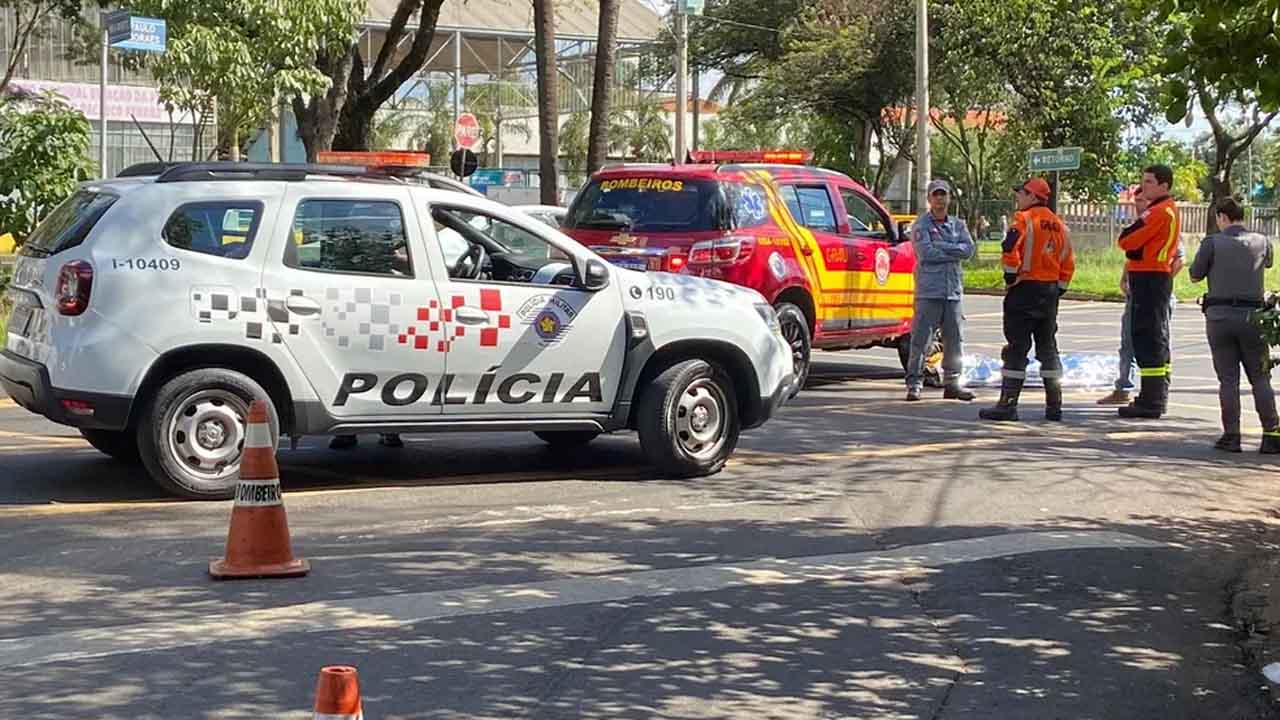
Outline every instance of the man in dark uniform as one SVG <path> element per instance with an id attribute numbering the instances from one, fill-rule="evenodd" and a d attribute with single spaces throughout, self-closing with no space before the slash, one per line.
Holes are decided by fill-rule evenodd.
<path id="1" fill-rule="evenodd" d="M 1242 365 L 1251 385 L 1256 409 L 1263 428 L 1262 454 L 1280 454 L 1280 420 L 1270 379 L 1269 348 L 1250 316 L 1263 305 L 1265 269 L 1273 265 L 1273 252 L 1270 242 L 1261 234 L 1250 232 L 1243 226 L 1244 210 L 1236 200 L 1224 197 L 1216 207 L 1219 232 L 1203 240 L 1190 269 L 1190 277 L 1196 283 L 1208 278 L 1208 291 L 1201 303 L 1206 319 L 1206 330 L 1215 369 L 1220 385 L 1220 407 L 1224 434 L 1215 445 L 1218 450 L 1241 453 L 1240 369 Z"/>

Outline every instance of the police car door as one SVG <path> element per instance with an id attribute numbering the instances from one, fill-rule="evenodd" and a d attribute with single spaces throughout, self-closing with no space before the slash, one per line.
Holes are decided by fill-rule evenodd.
<path id="1" fill-rule="evenodd" d="M 319 189 L 316 183 L 291 186 L 277 224 L 276 245 L 263 282 L 265 301 L 274 332 L 297 361 L 331 416 L 348 420 L 438 415 L 441 409 L 429 402 L 444 371 L 444 353 L 428 340 L 423 314 L 439 299 L 424 253 L 419 226 L 407 187 L 335 182 Z"/>
<path id="2" fill-rule="evenodd" d="M 431 309 L 431 328 L 448 354 L 444 415 L 555 416 L 606 413 L 612 410 L 625 351 L 625 325 L 620 283 L 615 279 L 596 293 L 581 289 L 570 255 L 585 253 L 579 245 L 545 225 L 514 210 L 502 212 L 459 196 L 456 200 L 438 200 L 425 210 L 424 230 L 443 301 Z"/>

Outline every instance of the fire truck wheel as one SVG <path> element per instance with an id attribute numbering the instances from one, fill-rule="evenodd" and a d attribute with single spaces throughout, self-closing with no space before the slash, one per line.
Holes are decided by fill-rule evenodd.
<path id="1" fill-rule="evenodd" d="M 797 378 L 797 392 L 804 387 L 809 374 L 811 354 L 811 333 L 808 320 L 801 309 L 793 304 L 784 302 L 775 306 L 784 337 L 790 346 L 792 352 L 794 372 Z"/>
<path id="2" fill-rule="evenodd" d="M 677 363 L 659 374 L 643 392 L 637 409 L 639 438 L 647 459 L 666 477 L 693 477 L 713 474 L 721 470 L 736 447 L 740 429 L 737 402 L 732 381 L 722 369 L 703 360 L 695 359 Z"/>

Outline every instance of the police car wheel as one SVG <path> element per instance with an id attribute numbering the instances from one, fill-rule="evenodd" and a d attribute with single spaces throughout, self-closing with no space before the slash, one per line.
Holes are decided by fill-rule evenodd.
<path id="1" fill-rule="evenodd" d="M 139 453 L 136 434 L 128 431 L 116 431 L 81 429 L 80 433 L 90 445 L 100 452 L 118 461 L 132 464 L 140 462 Z"/>
<path id="2" fill-rule="evenodd" d="M 797 378 L 797 392 L 807 383 L 811 362 L 811 333 L 808 321 L 802 310 L 794 304 L 783 302 L 775 307 L 784 338 L 791 348 L 794 372 Z"/>
<path id="3" fill-rule="evenodd" d="M 600 432 L 592 431 L 535 431 L 535 435 L 553 448 L 572 448 L 586 445 L 599 436 Z"/>
<path id="4" fill-rule="evenodd" d="M 167 381 L 155 395 L 142 415 L 137 438 L 142 459 L 152 478 L 164 489 L 179 496 L 196 499 L 225 499 L 233 497 L 246 431 L 245 422 L 251 400 L 269 396 L 256 381 L 238 372 L 224 369 L 198 369 L 181 374 Z M 272 438 L 279 439 L 279 426 L 274 404 L 268 403 Z"/>
<path id="5" fill-rule="evenodd" d="M 688 360 L 674 365 L 658 375 L 643 392 L 638 407 L 638 428 L 641 445 L 650 462 L 664 475 L 676 477 L 692 477 L 712 474 L 721 470 L 737 444 L 740 428 L 737 405 L 732 382 L 722 369 L 703 360 Z"/>

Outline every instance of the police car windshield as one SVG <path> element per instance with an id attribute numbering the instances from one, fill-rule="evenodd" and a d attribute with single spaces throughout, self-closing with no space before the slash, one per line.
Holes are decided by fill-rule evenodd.
<path id="1" fill-rule="evenodd" d="M 565 227 L 571 229 L 592 229 L 646 232 L 701 232 L 727 229 L 724 197 L 718 182 L 711 180 L 698 180 L 632 176 L 593 180 L 580 195 L 565 220 Z"/>
<path id="2" fill-rule="evenodd" d="M 85 190 L 79 190 L 52 211 L 44 221 L 33 231 L 23 246 L 22 253 L 29 256 L 46 257 L 80 245 L 101 217 L 117 199 L 116 195 Z"/>

